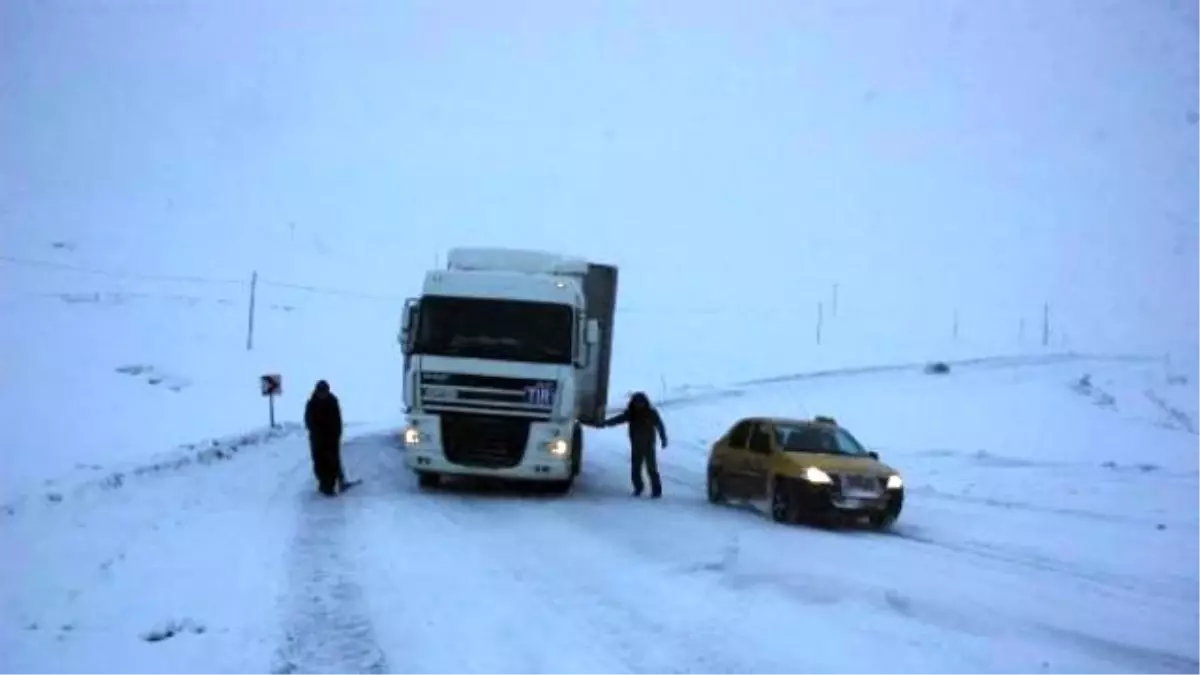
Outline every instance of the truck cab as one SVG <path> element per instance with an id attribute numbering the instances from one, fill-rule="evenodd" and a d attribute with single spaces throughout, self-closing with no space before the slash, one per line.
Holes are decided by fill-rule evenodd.
<path id="1" fill-rule="evenodd" d="M 600 424 L 606 408 L 617 268 L 549 253 L 503 249 L 459 248 L 449 252 L 446 269 L 427 271 L 420 296 L 406 302 L 399 338 L 405 357 L 404 399 L 406 422 L 402 437 L 407 465 L 418 474 L 422 486 L 435 486 L 445 475 L 466 475 L 550 482 L 566 492 L 581 469 L 583 458 L 583 426 Z"/>

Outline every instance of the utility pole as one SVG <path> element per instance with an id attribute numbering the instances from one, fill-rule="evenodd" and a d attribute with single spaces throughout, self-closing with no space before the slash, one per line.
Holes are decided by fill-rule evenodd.
<path id="1" fill-rule="evenodd" d="M 251 351 L 253 347 L 254 324 L 255 318 L 256 291 L 258 278 L 257 271 L 253 271 L 250 286 L 250 293 L 247 340 L 246 345 L 247 351 Z"/>
<path id="2" fill-rule="evenodd" d="M 823 303 L 818 301 L 817 313 L 816 336 L 816 342 L 819 346 L 822 341 L 823 317 Z"/>

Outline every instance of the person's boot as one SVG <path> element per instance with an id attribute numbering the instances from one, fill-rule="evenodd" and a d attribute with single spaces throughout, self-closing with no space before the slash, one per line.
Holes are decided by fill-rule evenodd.
<path id="1" fill-rule="evenodd" d="M 335 480 L 330 480 L 323 475 L 319 481 L 318 488 L 320 493 L 326 496 L 334 496 L 335 492 Z"/>

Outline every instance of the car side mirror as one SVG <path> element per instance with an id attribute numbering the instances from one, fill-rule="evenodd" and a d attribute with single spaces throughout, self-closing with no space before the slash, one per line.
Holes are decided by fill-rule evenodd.
<path id="1" fill-rule="evenodd" d="M 874 451 L 868 451 L 868 453 L 867 453 L 871 458 L 875 460 L 879 460 L 880 457 L 878 452 Z"/>

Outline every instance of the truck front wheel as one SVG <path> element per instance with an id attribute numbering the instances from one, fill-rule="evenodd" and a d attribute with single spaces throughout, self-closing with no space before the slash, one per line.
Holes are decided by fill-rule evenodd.
<path id="1" fill-rule="evenodd" d="M 573 478 L 579 475 L 581 470 L 583 447 L 583 430 L 581 425 L 575 424 L 573 429 L 571 445 L 571 477 Z"/>
<path id="2" fill-rule="evenodd" d="M 570 478 L 563 480 L 559 480 L 551 482 L 546 485 L 546 489 L 550 494 L 563 495 L 567 494 L 573 486 L 574 478 Z"/>

